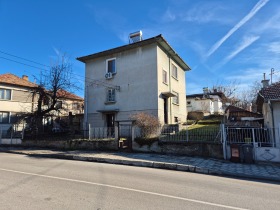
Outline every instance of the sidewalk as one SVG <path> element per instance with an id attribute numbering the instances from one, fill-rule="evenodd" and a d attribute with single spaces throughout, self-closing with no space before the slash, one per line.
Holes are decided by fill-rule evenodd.
<path id="1" fill-rule="evenodd" d="M 166 169 L 192 172 L 215 175 L 228 176 L 243 178 L 249 178 L 273 181 L 280 181 L 280 164 L 276 163 L 267 163 L 249 164 L 233 163 L 229 161 L 214 159 L 206 159 L 198 157 L 192 157 L 169 155 L 138 153 L 109 152 L 89 151 L 64 151 L 41 149 L 35 149 L 27 148 L 29 149 L 14 147 L 0 147 L 0 152 L 3 152 L 19 154 L 42 157 L 53 158 L 76 160 L 117 164 Z"/>

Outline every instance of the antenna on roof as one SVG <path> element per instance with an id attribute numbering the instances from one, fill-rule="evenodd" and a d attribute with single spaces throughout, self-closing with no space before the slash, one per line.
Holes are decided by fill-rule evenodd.
<path id="1" fill-rule="evenodd" d="M 139 31 L 132 33 L 129 34 L 129 43 L 133 43 L 137 42 L 142 41 L 142 32 L 140 29 Z"/>

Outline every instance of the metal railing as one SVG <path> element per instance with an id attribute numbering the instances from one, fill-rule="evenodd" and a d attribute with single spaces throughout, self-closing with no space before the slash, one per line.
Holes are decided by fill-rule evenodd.
<path id="1" fill-rule="evenodd" d="M 5 139 L 3 138 L 9 139 L 18 138 L 22 138 L 23 132 L 23 127 L 14 125 L 0 125 L 0 139 Z"/>
<path id="2" fill-rule="evenodd" d="M 89 126 L 89 139 L 110 139 L 115 138 L 115 128 L 113 127 L 93 127 Z"/>
<path id="3" fill-rule="evenodd" d="M 226 134 L 226 139 L 228 144 L 238 144 L 249 143 L 247 144 L 253 143 L 251 144 L 256 143 L 260 147 L 264 147 L 266 146 L 271 147 L 275 147 L 275 140 L 276 136 L 279 136 L 279 129 L 275 128 L 233 128 L 227 127 L 225 128 Z"/>
<path id="4" fill-rule="evenodd" d="M 203 127 L 197 128 L 193 128 L 191 127 L 186 129 L 180 130 L 177 128 L 173 127 L 169 127 L 163 126 L 164 127 L 160 127 L 154 128 L 156 127 L 147 128 L 146 127 L 144 131 L 139 128 L 136 128 L 134 133 L 134 137 L 139 138 L 153 138 L 158 137 L 159 141 L 170 142 L 186 142 L 190 141 L 219 142 L 219 144 L 222 140 L 222 136 L 221 127 L 219 126 Z"/>

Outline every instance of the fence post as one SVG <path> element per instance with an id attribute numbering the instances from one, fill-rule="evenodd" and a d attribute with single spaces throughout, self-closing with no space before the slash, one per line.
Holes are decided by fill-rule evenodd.
<path id="1" fill-rule="evenodd" d="M 88 124 L 88 130 L 89 128 L 88 135 L 88 140 L 90 140 L 91 133 L 90 130 L 90 124 Z"/>
<path id="2" fill-rule="evenodd" d="M 254 160 L 257 160 L 256 149 L 255 135 L 255 128 L 252 128 L 253 145 L 254 155 Z"/>
<path id="3" fill-rule="evenodd" d="M 2 144 L 2 126 L 0 126 L 0 144 Z"/>
<path id="4" fill-rule="evenodd" d="M 226 132 L 225 125 L 223 124 L 221 124 L 221 131 L 222 135 L 221 133 L 222 137 L 223 149 L 223 154 L 225 161 L 227 158 L 227 145 Z"/>

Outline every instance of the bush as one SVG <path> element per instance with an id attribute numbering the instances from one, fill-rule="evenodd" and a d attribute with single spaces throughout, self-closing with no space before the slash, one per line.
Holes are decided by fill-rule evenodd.
<path id="1" fill-rule="evenodd" d="M 141 132 L 141 137 L 144 138 L 149 138 L 156 137 L 158 134 L 159 128 L 161 125 L 159 121 L 159 119 L 152 115 L 142 112 L 131 116 L 131 119 L 135 120 L 135 125 L 136 125 L 140 128 Z"/>

